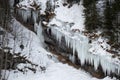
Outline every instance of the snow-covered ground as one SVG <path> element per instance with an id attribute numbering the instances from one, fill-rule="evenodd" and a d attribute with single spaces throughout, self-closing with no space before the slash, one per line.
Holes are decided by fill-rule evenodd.
<path id="1" fill-rule="evenodd" d="M 48 66 L 46 71 L 45 72 L 45 73 L 38 71 L 35 73 L 34 73 L 30 71 L 26 72 L 25 74 L 18 72 L 14 73 L 14 71 L 11 71 L 9 76 L 8 80 L 116 80 L 115 78 L 111 79 L 112 78 L 107 77 L 103 79 L 99 79 L 91 77 L 89 74 L 81 70 L 77 70 L 72 67 L 71 67 L 66 64 L 58 63 L 54 63 L 52 64 L 51 64 Z"/>

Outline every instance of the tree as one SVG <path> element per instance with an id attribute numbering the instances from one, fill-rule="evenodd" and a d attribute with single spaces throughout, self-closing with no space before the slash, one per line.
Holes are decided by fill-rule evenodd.
<path id="1" fill-rule="evenodd" d="M 9 30 L 9 26 L 8 25 L 10 21 L 11 17 L 10 10 L 10 8 L 8 0 L 0 0 L 0 30 L 1 32 L 1 28 L 2 28 L 8 31 Z M 5 71 L 7 68 L 8 63 L 7 65 L 7 61 L 8 57 L 6 52 L 6 55 L 3 50 L 4 49 L 0 50 L 0 80 L 1 80 L 1 74 L 2 76 L 1 71 L 4 67 Z M 0 40 L 1 44 L 0 47 L 3 48 L 6 46 L 3 44 L 8 42 L 5 40 L 5 38 L 6 35 L 5 34 L 1 34 L 0 36 Z M 4 77 L 6 74 L 5 72 Z M 4 56 L 5 54 L 5 58 Z"/>
<path id="2" fill-rule="evenodd" d="M 95 31 L 95 30 L 101 26 L 100 16 L 99 16 L 96 5 L 97 1 L 98 0 L 90 0 L 92 1 L 87 0 L 83 0 L 83 6 L 85 7 L 84 11 L 85 15 L 84 14 L 85 18 L 85 26 L 88 31 L 91 32 Z"/>
<path id="3" fill-rule="evenodd" d="M 119 38 L 120 40 L 120 1 L 119 0 L 115 0 L 113 4 L 112 5 L 113 10 L 114 14 L 113 16 L 114 16 L 113 24 L 115 37 L 115 41 L 116 43 L 120 43 Z"/>
<path id="4" fill-rule="evenodd" d="M 106 6 L 105 6 L 105 10 L 104 10 L 104 28 L 103 29 L 104 29 L 105 36 L 108 36 L 111 41 L 112 39 L 114 40 L 114 34 L 113 34 L 113 29 L 115 29 L 113 28 L 113 12 L 112 12 L 112 6 L 111 5 L 112 3 L 109 0 L 106 1 Z M 110 34 L 111 34 L 111 35 Z M 110 36 L 109 35 L 110 35 Z"/>
<path id="5" fill-rule="evenodd" d="M 112 2 L 111 0 L 107 0 L 106 3 L 106 5 L 104 13 L 104 19 L 105 19 L 104 23 L 105 35 L 108 36 L 109 39 L 112 45 L 119 45 L 120 43 L 119 38 L 120 40 L 120 1 L 119 0 L 115 0 Z"/>

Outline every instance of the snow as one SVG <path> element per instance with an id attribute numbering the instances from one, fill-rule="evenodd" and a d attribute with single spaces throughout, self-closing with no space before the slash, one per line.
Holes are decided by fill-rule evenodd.
<path id="1" fill-rule="evenodd" d="M 9 75 L 7 80 L 99 80 L 90 76 L 89 74 L 81 70 L 82 69 L 77 70 L 74 68 L 69 66 L 69 65 L 58 62 L 53 60 L 48 57 L 49 55 L 52 56 L 52 54 L 44 49 L 44 38 L 42 35 L 42 31 L 41 24 L 37 24 L 36 21 L 38 16 L 39 10 L 36 13 L 35 10 L 37 10 L 34 6 L 30 6 L 35 2 L 41 9 L 41 14 L 44 14 L 44 12 L 46 8 L 46 4 L 47 0 L 21 0 L 21 2 L 16 6 L 21 9 L 19 10 L 18 10 L 20 15 L 21 14 L 24 21 L 28 20 L 31 14 L 31 9 L 33 10 L 32 15 L 33 15 L 34 25 L 35 30 L 37 34 L 37 35 L 30 31 L 17 21 L 17 20 L 14 19 L 13 18 L 11 28 L 14 30 L 5 37 L 9 38 L 9 43 L 6 43 L 6 45 L 12 48 L 11 52 L 15 52 L 16 53 L 20 52 L 21 54 L 26 56 L 28 60 L 29 60 L 33 63 L 38 65 L 39 67 L 36 67 L 37 70 L 36 73 L 31 72 L 33 71 L 27 70 L 24 74 L 16 70 L 8 71 L 7 71 Z M 58 0 L 55 5 L 59 5 L 60 7 L 55 8 L 55 11 L 54 11 L 56 15 L 54 19 L 48 24 L 50 27 L 52 31 L 52 33 L 61 44 L 61 38 L 65 36 L 66 45 L 71 48 L 73 49 L 73 56 L 69 56 L 73 63 L 75 61 L 74 56 L 75 50 L 78 54 L 78 56 L 81 61 L 81 64 L 84 65 L 85 61 L 90 62 L 88 63 L 93 64 L 95 69 L 97 69 L 99 64 L 102 66 L 104 73 L 110 74 L 110 72 L 114 72 L 119 74 L 120 70 L 120 64 L 118 60 L 119 59 L 113 59 L 112 60 L 111 55 L 107 54 L 105 50 L 110 48 L 110 47 L 103 39 L 99 38 L 96 42 L 92 42 L 92 44 L 88 44 L 89 39 L 85 36 L 83 35 L 82 31 L 84 31 L 84 26 L 83 7 L 80 2 L 80 5 L 74 4 L 72 7 L 68 8 L 68 6 L 64 6 L 62 5 L 63 1 L 62 0 Z M 24 66 L 34 67 L 32 65 L 26 64 L 20 64 L 16 67 L 24 69 Z M 100 80 L 114 80 L 116 79 L 114 78 L 112 79 L 108 77 L 105 78 Z M 24 48 L 22 51 L 19 46 L 24 43 Z M 43 71 L 39 68 L 41 66 L 47 68 L 45 69 L 47 70 Z M 54 5 L 53 0 L 52 0 L 50 4 Z M 56 24 L 56 26 L 52 27 L 51 26 L 52 24 Z M 100 47 L 102 46 L 103 48 Z M 117 72 L 115 71 L 118 70 Z"/>
<path id="2" fill-rule="evenodd" d="M 84 29 L 84 23 L 83 25 L 84 20 L 84 17 L 82 17 L 83 9 L 82 5 L 79 5 L 75 4 L 70 8 L 69 9 L 66 5 L 65 8 L 62 4 L 62 1 L 58 3 L 60 7 L 56 8 L 55 11 L 56 15 L 54 19 L 50 22 L 48 26 L 51 28 L 52 35 L 55 36 L 56 40 L 59 41 L 60 44 L 61 42 L 62 37 L 65 37 L 65 41 L 68 48 L 69 46 L 72 50 L 73 48 L 73 56 L 69 55 L 71 61 L 74 62 L 75 59 L 74 58 L 75 54 L 74 56 L 75 51 L 76 51 L 80 60 L 82 65 L 84 65 L 86 61 L 93 65 L 96 71 L 100 63 L 100 66 L 101 64 L 103 70 L 105 74 L 110 74 L 111 72 L 119 74 L 120 70 L 120 63 L 119 59 L 116 59 L 112 58 L 112 55 L 106 51 L 108 49 L 109 51 L 110 47 L 107 43 L 107 40 L 103 39 L 100 37 L 96 40 L 94 41 L 90 44 L 88 43 L 89 39 L 85 36 L 84 35 L 82 32 Z M 70 23 L 74 23 L 74 24 L 71 28 Z M 83 22 L 81 22 L 79 21 L 82 20 Z M 55 24 L 53 27 L 52 24 Z M 77 30 L 76 28 L 77 26 Z M 61 12 L 62 11 L 64 12 Z"/>
<path id="3" fill-rule="evenodd" d="M 104 40 L 100 37 L 95 43 L 95 40 L 92 44 L 88 44 L 88 38 L 81 33 L 77 34 L 79 33 L 74 33 L 66 32 L 66 28 L 65 30 L 66 26 L 65 28 L 61 28 L 57 26 L 55 27 L 56 26 L 52 27 L 51 25 L 51 31 L 53 36 L 55 36 L 56 40 L 59 41 L 60 44 L 61 42 L 62 37 L 65 37 L 65 41 L 68 48 L 69 46 L 72 50 L 73 48 L 73 54 L 72 58 L 70 54 L 69 56 L 72 62 L 74 62 L 75 52 L 76 51 L 78 55 L 78 57 L 80 60 L 82 65 L 86 64 L 85 63 L 85 61 L 89 62 L 89 63 L 94 65 L 95 70 L 97 70 L 97 69 L 100 63 L 100 65 L 101 65 L 104 72 L 106 75 L 106 71 L 108 75 L 109 74 L 112 73 L 110 72 L 117 73 L 119 74 L 120 70 L 120 61 L 117 59 L 112 58 L 112 54 L 111 54 L 107 52 L 106 53 L 106 49 L 110 49 L 110 47 L 106 42 L 106 40 Z M 117 70 L 119 71 L 116 71 Z"/>
<path id="4" fill-rule="evenodd" d="M 102 0 L 99 0 L 96 5 L 98 12 L 99 10 L 99 15 L 102 16 L 103 16 L 104 12 L 103 14 L 105 7 L 104 8 L 105 4 L 106 1 Z"/>
<path id="5" fill-rule="evenodd" d="M 22 1 L 18 4 L 16 6 L 18 7 L 17 11 L 18 10 L 19 15 L 21 15 L 23 19 L 24 23 L 25 21 L 26 23 L 27 19 L 30 19 L 32 15 L 32 18 L 35 24 L 37 20 L 37 19 L 41 12 L 41 14 L 44 14 L 46 8 L 46 4 L 47 0 L 24 0 Z"/>
<path id="6" fill-rule="evenodd" d="M 14 19 L 13 18 L 11 28 L 13 28 L 13 31 L 11 36 L 10 41 L 8 45 L 8 47 L 10 47 L 14 49 L 14 50 L 10 52 L 13 52 L 17 53 L 19 52 L 23 54 L 21 55 L 25 55 L 27 58 L 29 60 L 35 64 L 46 66 L 48 64 L 46 63 L 50 61 L 47 56 L 47 55 L 51 53 L 45 52 L 47 51 L 43 48 L 41 43 L 42 43 L 42 40 L 40 41 L 39 37 L 40 38 L 44 37 L 40 35 L 39 34 L 41 34 L 41 32 L 38 34 L 40 36 L 35 35 L 32 31 L 30 31 L 22 25 L 17 21 Z M 22 51 L 19 46 L 21 45 L 22 44 L 24 45 L 24 49 Z M 40 29 L 40 25 L 38 28 Z"/>
<path id="7" fill-rule="evenodd" d="M 99 37 L 97 41 L 92 42 L 91 46 L 93 46 L 88 50 L 94 54 L 105 55 L 110 54 L 106 52 L 106 49 L 108 49 L 109 51 L 110 47 L 106 42 L 106 40 L 105 40 L 100 37 Z M 99 54 L 99 52 L 100 52 L 100 53 Z"/>
<path id="8" fill-rule="evenodd" d="M 71 67 L 66 64 L 65 65 L 60 63 L 52 63 L 54 64 L 50 64 L 45 72 L 39 72 L 39 71 L 35 73 L 34 73 L 30 71 L 26 72 L 25 74 L 17 72 L 18 71 L 14 71 L 10 72 L 10 74 L 8 80 L 115 80 L 115 78 L 111 79 L 112 78 L 107 77 L 103 79 L 97 79 L 92 77 L 88 74 L 85 72 L 81 70 L 77 70 L 72 67 Z M 15 72 L 17 73 L 14 73 Z"/>
<path id="9" fill-rule="evenodd" d="M 96 63 L 101 64 L 102 67 L 105 74 L 107 71 L 107 74 L 110 74 L 110 72 L 114 72 L 119 74 L 120 68 L 120 63 L 118 59 L 112 58 L 112 54 L 111 54 L 105 50 L 108 49 L 109 51 L 110 47 L 107 43 L 106 44 L 107 40 L 103 39 L 100 37 L 99 36 L 98 40 L 97 40 L 93 42 L 92 41 L 91 48 L 89 50 L 90 53 L 94 54 L 94 56 L 98 56 L 100 57 L 96 57 L 94 61 L 94 65 L 95 65 L 97 69 L 97 65 L 95 64 L 98 64 Z M 99 62 L 101 63 L 97 63 Z M 116 71 L 117 70 L 119 71 Z"/>
<path id="10" fill-rule="evenodd" d="M 56 62 L 51 59 L 49 59 L 47 55 L 51 55 L 51 53 L 47 52 L 42 46 L 40 43 L 41 43 L 39 39 L 41 39 L 37 35 L 30 31 L 18 22 L 17 20 L 13 19 L 12 21 L 12 25 L 11 25 L 14 30 L 13 31 L 11 34 L 9 32 L 10 38 L 11 36 L 10 40 L 10 44 L 9 42 L 8 46 L 14 48 L 16 53 L 19 52 L 20 52 L 27 57 L 27 59 L 31 61 L 31 62 L 40 66 L 45 66 L 47 70 L 43 71 L 38 67 L 35 68 L 37 69 L 36 73 L 33 72 L 27 69 L 26 68 L 24 73 L 20 72 L 17 70 L 13 70 L 7 71 L 6 75 L 7 74 L 6 78 L 8 78 L 8 80 L 72 80 L 70 79 L 75 80 L 81 80 L 79 79 L 86 80 L 100 80 L 95 78 L 94 78 L 89 75 L 89 74 L 85 72 L 80 69 L 78 70 L 74 68 L 69 66 L 70 65 L 59 63 L 61 62 Z M 21 42 L 21 38 L 22 36 L 24 45 L 28 44 L 27 45 L 29 46 L 25 46 L 26 47 L 23 50 L 19 49 L 19 45 Z M 20 69 L 24 69 L 25 66 L 31 67 L 35 67 L 28 64 L 19 64 L 17 67 Z M 115 80 L 113 79 L 112 79 L 108 77 L 108 78 L 103 79 L 105 80 Z M 15 41 L 14 41 L 13 36 L 17 36 L 16 37 Z M 13 44 L 12 42 L 15 42 L 15 47 L 11 44 Z M 27 52 L 30 51 L 29 53 Z M 32 54 L 29 54 L 30 53 Z"/>
<path id="11" fill-rule="evenodd" d="M 18 5 L 17 3 L 17 7 L 19 7 L 21 9 L 27 10 L 31 9 L 35 11 L 36 10 L 40 10 L 41 14 L 45 14 L 46 6 L 47 1 L 50 1 L 51 5 L 55 5 L 53 4 L 53 0 L 25 0 L 21 1 Z M 35 8 L 37 7 L 32 5 L 36 4 L 39 8 Z"/>
<path id="12" fill-rule="evenodd" d="M 44 47 L 45 47 L 44 41 L 44 37 L 42 33 L 43 29 L 42 30 L 41 22 L 38 23 L 40 24 L 35 23 L 34 26 L 36 32 L 38 37 L 39 37 L 40 43 L 41 46 Z"/>
<path id="13" fill-rule="evenodd" d="M 54 20 L 49 23 L 52 24 L 57 24 L 59 26 L 58 22 L 59 23 L 60 21 L 64 22 L 73 23 L 75 24 L 71 27 L 71 31 L 73 29 L 78 29 L 82 31 L 84 30 L 84 15 L 83 17 L 84 13 L 83 15 L 83 9 L 84 9 L 82 5 L 79 5 L 75 4 L 70 8 L 68 10 L 68 6 L 64 7 L 62 3 L 63 3 L 62 0 L 60 0 L 56 3 L 59 3 L 57 5 L 61 6 L 57 8 L 55 8 L 55 11 L 54 11 L 56 15 L 56 18 L 55 16 L 56 19 L 52 19 Z"/>
<path id="14" fill-rule="evenodd" d="M 37 9 L 33 6 L 32 5 L 36 4 L 38 6 L 42 5 L 40 4 L 42 3 L 38 0 L 33 1 L 35 0 L 22 0 L 24 1 L 20 1 L 20 3 L 16 5 L 18 8 L 25 9 L 25 10 L 30 9 L 36 10 Z"/>

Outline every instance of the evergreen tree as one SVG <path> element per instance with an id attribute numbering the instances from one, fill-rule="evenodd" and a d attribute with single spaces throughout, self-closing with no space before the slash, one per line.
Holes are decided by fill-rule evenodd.
<path id="1" fill-rule="evenodd" d="M 10 9 L 9 1 L 7 0 L 0 0 L 0 24 L 3 28 L 7 29 L 8 27 L 8 23 L 9 23 L 11 18 Z"/>
<path id="2" fill-rule="evenodd" d="M 67 0 L 67 2 L 72 4 L 75 3 L 79 3 L 81 1 L 79 0 Z"/>
<path id="3" fill-rule="evenodd" d="M 104 7 L 104 11 L 103 13 L 105 14 L 100 15 L 100 13 L 98 9 L 97 2 L 101 0 L 83 0 L 83 5 L 85 9 L 84 8 L 85 24 L 85 28 L 90 32 L 99 31 L 97 30 L 102 30 L 104 35 L 104 37 L 108 38 L 113 46 L 113 44 L 115 45 L 119 45 L 120 43 L 120 0 L 107 0 L 102 4 L 106 5 Z M 118 47 L 117 48 L 118 50 Z"/>
<path id="4" fill-rule="evenodd" d="M 119 41 L 120 37 L 120 1 L 119 0 L 115 0 L 113 4 L 112 5 L 113 10 L 114 14 L 113 17 L 114 15 L 113 25 L 114 29 L 115 39 L 116 44 L 120 44 L 120 39 Z"/>
<path id="5" fill-rule="evenodd" d="M 101 26 L 101 23 L 99 15 L 97 11 L 96 5 L 97 1 L 98 0 L 90 0 L 92 1 L 87 0 L 83 0 L 83 6 L 85 7 L 84 11 L 85 15 L 85 25 L 86 29 L 90 32 L 94 31 Z"/>
<path id="6" fill-rule="evenodd" d="M 114 36 L 113 31 L 114 27 L 113 29 L 113 22 L 112 24 L 113 19 L 113 15 L 112 8 L 111 4 L 113 4 L 108 0 L 106 2 L 106 4 L 104 14 L 104 21 L 105 19 L 104 24 L 104 29 L 103 27 L 105 35 L 106 36 L 110 38 L 110 40 L 114 40 Z"/>
<path id="7" fill-rule="evenodd" d="M 120 35 L 120 1 L 119 0 L 115 0 L 112 2 L 109 0 L 107 0 L 106 3 L 106 5 L 104 13 L 105 18 L 104 27 L 105 32 L 106 36 L 108 36 L 113 46 L 113 43 L 115 45 L 120 43 L 119 39 Z"/>

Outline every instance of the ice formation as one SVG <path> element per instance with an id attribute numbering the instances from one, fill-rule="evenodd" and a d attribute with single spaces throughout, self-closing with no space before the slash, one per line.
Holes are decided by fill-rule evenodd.
<path id="1" fill-rule="evenodd" d="M 82 65 L 86 64 L 85 63 L 85 61 L 86 61 L 91 64 L 94 65 L 94 69 L 97 70 L 99 65 L 101 65 L 102 69 L 103 69 L 104 73 L 109 75 L 111 72 L 114 73 L 120 74 L 120 62 L 116 59 L 114 59 L 110 56 L 112 55 L 107 54 L 103 55 L 98 55 L 102 53 L 99 53 L 101 52 L 94 54 L 90 52 L 89 51 L 89 50 L 91 46 L 88 42 L 89 40 L 88 38 L 81 33 L 78 34 L 74 33 L 71 34 L 70 32 L 65 32 L 67 31 L 63 29 L 58 27 L 52 27 L 50 28 L 53 36 L 55 36 L 56 40 L 60 42 L 58 43 L 61 43 L 62 36 L 63 38 L 64 36 L 65 40 L 67 47 L 68 47 L 72 48 L 73 52 L 73 56 L 69 55 L 71 56 L 69 56 L 72 62 L 74 62 L 75 51 L 77 52 L 78 56 L 78 57 L 80 60 Z"/>
<path id="2" fill-rule="evenodd" d="M 40 41 L 41 46 L 44 47 L 45 47 L 43 43 L 44 43 L 44 38 L 42 34 L 42 29 L 43 31 L 41 24 L 41 22 L 38 23 L 40 24 L 35 23 L 34 25 L 35 31 L 36 32 L 38 37 Z"/>
<path id="3" fill-rule="evenodd" d="M 36 22 L 39 15 L 39 11 L 26 10 L 20 9 L 18 10 L 17 10 L 19 15 L 21 15 L 24 22 L 25 22 L 32 17 L 32 18 L 35 24 L 35 22 Z"/>

